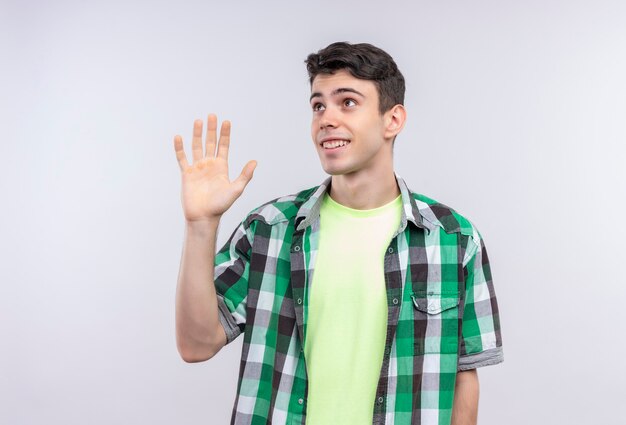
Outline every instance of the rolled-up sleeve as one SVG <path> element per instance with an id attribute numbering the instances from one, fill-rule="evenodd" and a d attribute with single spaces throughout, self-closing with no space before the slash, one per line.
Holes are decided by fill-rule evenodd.
<path id="1" fill-rule="evenodd" d="M 464 269 L 465 279 L 465 296 L 463 314 L 459 362 L 458 371 L 473 369 L 484 366 L 501 363 L 503 359 L 502 342 L 498 306 L 494 289 L 489 261 L 483 238 L 476 232 L 477 237 L 470 239 L 473 251 Z"/>
<path id="2" fill-rule="evenodd" d="M 252 230 L 243 222 L 238 226 L 225 244 L 218 252 L 215 257 L 214 279 L 218 303 L 218 309 L 219 319 L 226 333 L 227 343 L 231 342 L 245 330 L 246 316 L 246 305 L 248 288 L 249 265 L 251 250 Z"/>

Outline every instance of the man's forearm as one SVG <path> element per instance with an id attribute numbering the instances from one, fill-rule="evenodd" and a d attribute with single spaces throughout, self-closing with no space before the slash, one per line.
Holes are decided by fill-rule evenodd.
<path id="1" fill-rule="evenodd" d="M 479 384 L 477 372 L 476 370 L 463 371 L 458 373 L 456 382 L 451 425 L 477 425 L 477 418 L 479 394 Z"/>
<path id="2" fill-rule="evenodd" d="M 225 334 L 219 322 L 217 299 L 214 284 L 214 266 L 216 237 L 219 220 L 209 221 L 187 222 L 176 295 L 176 335 L 178 350 L 185 361 L 194 362 L 206 360 L 214 355 L 225 343 Z"/>

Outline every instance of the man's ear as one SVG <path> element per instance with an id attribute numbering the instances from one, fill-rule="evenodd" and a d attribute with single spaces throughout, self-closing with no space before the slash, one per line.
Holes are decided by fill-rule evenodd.
<path id="1" fill-rule="evenodd" d="M 403 129 L 406 119 L 407 115 L 406 110 L 403 105 L 397 104 L 384 113 L 384 120 L 385 128 L 384 137 L 387 139 L 393 139 Z"/>

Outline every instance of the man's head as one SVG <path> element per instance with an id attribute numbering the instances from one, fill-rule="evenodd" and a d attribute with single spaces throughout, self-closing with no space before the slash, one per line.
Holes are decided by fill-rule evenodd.
<path id="1" fill-rule="evenodd" d="M 393 145 L 395 138 L 405 125 L 406 113 L 403 105 L 404 97 L 404 79 L 392 58 L 385 52 L 369 44 L 334 43 L 316 53 L 309 55 L 306 62 L 311 84 L 310 102 L 312 111 L 311 134 L 324 170 L 331 175 L 354 175 L 385 176 L 393 172 Z"/>
<path id="2" fill-rule="evenodd" d="M 317 52 L 309 55 L 305 61 L 307 68 L 311 85 L 316 77 L 320 74 L 324 75 L 333 74 L 339 70 L 346 70 L 354 77 L 365 80 L 370 80 L 376 85 L 379 97 L 379 110 L 382 115 L 395 105 L 404 103 L 405 87 L 405 80 L 393 59 L 388 53 L 368 43 L 350 44 L 346 42 L 336 42 Z"/>

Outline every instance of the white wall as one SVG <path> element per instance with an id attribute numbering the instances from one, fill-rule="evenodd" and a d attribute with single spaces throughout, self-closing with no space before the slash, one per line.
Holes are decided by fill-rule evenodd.
<path id="1" fill-rule="evenodd" d="M 247 211 L 268 199 L 318 184 L 324 177 L 309 137 L 308 85 L 303 61 L 307 54 L 335 41 L 372 42 L 393 55 L 408 81 L 409 124 L 396 142 L 397 170 L 415 189 L 457 209 L 479 226 L 488 246 L 501 312 L 506 363 L 481 370 L 481 425 L 623 423 L 624 338 L 622 330 L 624 298 L 625 206 L 626 78 L 626 3 L 619 1 L 418 1 L 214 2 L 205 0 L 176 5 L 163 2 L 23 2 L 2 0 L 0 7 L 0 191 L 2 202 L 0 210 L 0 422 L 8 424 L 223 424 L 229 421 L 236 384 L 242 338 L 207 363 L 188 365 L 178 357 L 174 339 L 174 295 L 183 237 L 179 171 L 174 154 L 172 136 L 182 134 L 188 150 L 193 120 L 214 112 L 233 121 L 232 174 L 236 175 L 249 158 L 260 162 L 251 185 L 223 220 L 220 246 Z"/>

